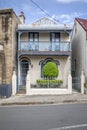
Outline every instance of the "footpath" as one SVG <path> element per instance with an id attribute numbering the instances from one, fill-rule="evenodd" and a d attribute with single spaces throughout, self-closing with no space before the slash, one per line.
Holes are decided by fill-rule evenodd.
<path id="1" fill-rule="evenodd" d="M 77 94 L 63 95 L 38 95 L 34 96 L 33 94 L 33 96 L 21 95 L 12 96 L 8 98 L 0 98 L 0 106 L 11 105 L 33 105 L 48 104 L 55 104 L 70 103 L 86 103 L 87 101 L 87 94 L 83 94 L 75 93 Z"/>

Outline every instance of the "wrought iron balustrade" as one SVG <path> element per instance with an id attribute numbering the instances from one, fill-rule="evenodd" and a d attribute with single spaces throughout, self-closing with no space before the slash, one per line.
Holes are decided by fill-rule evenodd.
<path id="1" fill-rule="evenodd" d="M 70 42 L 41 42 L 43 41 L 35 42 L 31 42 L 21 41 L 20 44 L 20 50 L 29 51 L 70 51 L 71 50 L 71 46 Z"/>

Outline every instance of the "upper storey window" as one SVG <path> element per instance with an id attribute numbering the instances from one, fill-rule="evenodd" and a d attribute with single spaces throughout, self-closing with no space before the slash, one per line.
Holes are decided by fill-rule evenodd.
<path id="1" fill-rule="evenodd" d="M 30 32 L 29 35 L 29 50 L 38 50 L 39 44 L 38 46 L 39 38 L 39 33 L 35 32 L 37 33 Z"/>
<path id="2" fill-rule="evenodd" d="M 40 34 L 31 32 L 30 34 L 29 32 L 29 41 L 32 42 L 38 42 L 39 40 L 39 35 Z"/>
<path id="3" fill-rule="evenodd" d="M 60 40 L 60 33 L 51 33 L 51 41 L 54 42 L 59 42 Z"/>

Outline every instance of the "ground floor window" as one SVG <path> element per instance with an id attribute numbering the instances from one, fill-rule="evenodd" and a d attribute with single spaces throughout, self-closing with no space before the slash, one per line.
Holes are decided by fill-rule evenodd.
<path id="1" fill-rule="evenodd" d="M 56 63 L 57 66 L 60 64 L 58 60 L 54 60 L 53 58 L 47 58 L 44 60 L 40 61 L 41 69 L 41 78 L 43 78 L 43 72 L 42 74 L 43 66 L 49 62 L 53 62 Z"/>

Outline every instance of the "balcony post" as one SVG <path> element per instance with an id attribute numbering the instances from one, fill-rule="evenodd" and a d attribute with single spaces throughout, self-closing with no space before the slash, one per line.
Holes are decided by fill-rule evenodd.
<path id="1" fill-rule="evenodd" d="M 21 49 L 20 37 L 22 33 L 22 32 L 19 31 L 18 34 L 18 50 L 22 50 Z"/>
<path id="2" fill-rule="evenodd" d="M 19 55 L 18 57 L 18 86 L 17 91 L 19 91 L 20 81 L 20 77 L 21 79 L 20 74 L 20 66 Z"/>
<path id="3" fill-rule="evenodd" d="M 18 32 L 18 50 L 20 50 L 20 32 Z"/>

